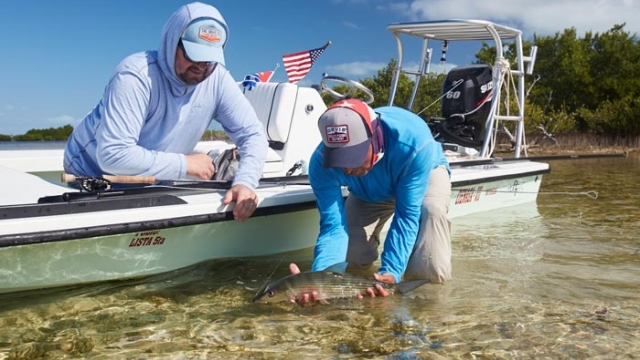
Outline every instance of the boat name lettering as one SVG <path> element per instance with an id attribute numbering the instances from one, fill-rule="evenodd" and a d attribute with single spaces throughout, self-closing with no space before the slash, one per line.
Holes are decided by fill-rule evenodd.
<path id="1" fill-rule="evenodd" d="M 129 247 L 151 246 L 152 245 L 160 245 L 164 244 L 165 238 L 161 236 L 144 236 L 142 237 L 137 237 L 133 239 L 130 243 Z"/>
<path id="2" fill-rule="evenodd" d="M 483 186 L 479 186 L 476 192 L 475 198 L 474 201 L 479 201 L 481 193 L 482 193 Z"/>
<path id="3" fill-rule="evenodd" d="M 482 186 L 461 189 L 458 194 L 456 198 L 455 204 L 463 204 L 468 203 L 475 202 L 480 200 L 482 194 L 483 186 Z"/>
<path id="4" fill-rule="evenodd" d="M 521 183 L 517 180 L 515 180 L 513 184 L 514 185 L 512 185 L 508 187 L 508 191 L 513 193 L 515 197 L 516 195 L 517 197 L 517 193 L 520 191 L 523 184 L 524 183 Z"/>
<path id="5" fill-rule="evenodd" d="M 146 231 L 137 233 L 133 236 L 139 237 L 140 236 L 147 236 L 160 234 L 158 233 L 161 231 L 157 230 L 150 230 L 152 231 Z"/>
<path id="6" fill-rule="evenodd" d="M 490 188 L 485 191 L 485 195 L 488 196 L 495 195 L 497 192 L 497 188 L 493 187 L 495 188 Z"/>

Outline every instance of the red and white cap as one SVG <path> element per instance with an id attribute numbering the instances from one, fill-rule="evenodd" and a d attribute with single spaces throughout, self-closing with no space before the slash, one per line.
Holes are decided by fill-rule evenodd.
<path id="1" fill-rule="evenodd" d="M 324 112 L 318 120 L 318 127 L 323 139 L 324 146 L 323 161 L 323 167 L 356 168 L 361 166 L 365 161 L 372 139 L 372 123 L 377 117 L 372 108 L 360 100 L 350 99 L 337 102 Z"/>

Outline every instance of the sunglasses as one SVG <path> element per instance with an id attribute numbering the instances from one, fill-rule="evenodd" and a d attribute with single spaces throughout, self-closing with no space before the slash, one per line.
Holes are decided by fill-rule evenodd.
<path id="1" fill-rule="evenodd" d="M 180 40 L 178 44 L 178 46 L 181 50 L 185 59 L 194 64 L 198 64 L 202 63 L 206 65 L 206 66 L 210 66 L 214 64 L 216 62 L 212 61 L 206 62 L 199 61 L 195 61 L 190 58 L 187 53 L 184 47 L 182 40 Z"/>

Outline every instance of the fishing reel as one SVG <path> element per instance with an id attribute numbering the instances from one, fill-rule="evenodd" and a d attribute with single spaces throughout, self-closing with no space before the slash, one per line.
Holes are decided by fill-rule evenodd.
<path id="1" fill-rule="evenodd" d="M 62 174 L 61 181 L 65 183 L 74 188 L 78 188 L 82 192 L 96 193 L 100 192 L 104 192 L 112 189 L 112 182 L 107 179 L 99 177 L 76 176 L 69 174 Z"/>

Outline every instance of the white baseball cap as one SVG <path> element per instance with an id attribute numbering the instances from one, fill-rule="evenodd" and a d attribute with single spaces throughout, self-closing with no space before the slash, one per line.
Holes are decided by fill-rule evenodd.
<path id="1" fill-rule="evenodd" d="M 187 27 L 181 38 L 182 43 L 186 54 L 189 59 L 194 62 L 216 62 L 225 65 L 224 54 L 223 50 L 227 40 L 227 29 L 225 25 L 211 18 L 199 18 L 192 21 Z"/>

